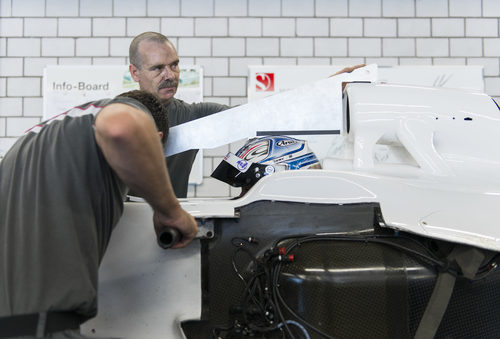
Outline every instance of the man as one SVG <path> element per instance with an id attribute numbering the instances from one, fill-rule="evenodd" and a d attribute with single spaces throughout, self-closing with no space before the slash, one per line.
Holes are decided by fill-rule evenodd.
<path id="1" fill-rule="evenodd" d="M 163 105 L 152 94 L 142 91 L 132 91 L 114 99 L 93 102 L 77 107 L 31 129 L 13 145 L 0 163 L 0 272 L 0 337 L 81 338 L 78 325 L 96 315 L 98 270 L 112 231 L 123 211 L 123 201 L 128 187 L 139 193 L 150 204 L 154 212 L 153 221 L 156 231 L 169 227 L 177 229 L 183 236 L 175 248 L 186 246 L 198 232 L 193 218 L 181 208 L 173 192 L 165 165 L 160 137 L 165 138 L 168 132 Z"/>
<path id="2" fill-rule="evenodd" d="M 215 103 L 202 103 L 188 104 L 181 100 L 174 98 L 178 85 L 180 72 L 177 51 L 171 42 L 162 34 L 154 32 L 145 32 L 135 37 L 130 45 L 129 54 L 130 64 L 129 68 L 132 78 L 139 83 L 141 89 L 156 94 L 167 109 L 170 126 L 174 126 L 218 112 L 229 108 L 229 106 Z M 188 181 L 191 168 L 198 150 L 189 150 L 167 158 L 167 166 L 176 197 L 183 198 L 187 197 Z"/>

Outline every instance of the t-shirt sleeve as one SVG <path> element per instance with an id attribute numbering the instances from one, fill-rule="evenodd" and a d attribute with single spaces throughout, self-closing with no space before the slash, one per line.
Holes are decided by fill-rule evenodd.
<path id="1" fill-rule="evenodd" d="M 193 110 L 193 115 L 197 117 L 194 119 L 196 119 L 210 115 L 230 108 L 230 107 L 226 105 L 208 102 L 204 102 L 206 103 L 201 103 L 193 104 L 194 112 Z"/>
<path id="2" fill-rule="evenodd" d="M 222 111 L 230 108 L 230 106 L 225 105 L 221 104 L 208 102 L 198 103 L 189 104 L 181 100 L 175 100 L 170 103 L 166 106 L 168 114 L 169 123 L 170 127 L 171 127 L 190 121 L 197 119 Z"/>

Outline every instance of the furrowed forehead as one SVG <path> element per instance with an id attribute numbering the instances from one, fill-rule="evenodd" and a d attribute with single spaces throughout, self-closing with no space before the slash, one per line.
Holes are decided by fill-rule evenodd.
<path id="1" fill-rule="evenodd" d="M 179 59 L 175 48 L 168 43 L 142 42 L 140 46 L 139 52 L 141 63 L 145 67 L 156 65 L 168 65 L 179 61 Z"/>

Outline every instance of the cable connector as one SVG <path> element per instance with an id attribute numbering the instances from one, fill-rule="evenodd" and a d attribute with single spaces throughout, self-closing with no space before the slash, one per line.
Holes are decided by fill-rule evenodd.
<path id="1" fill-rule="evenodd" d="M 291 254 L 287 255 L 278 255 L 277 259 L 281 262 L 294 262 L 294 254 Z"/>
<path id="2" fill-rule="evenodd" d="M 253 243 L 258 244 L 258 240 L 254 237 L 253 236 L 249 236 L 246 240 L 250 243 Z"/>
<path id="3" fill-rule="evenodd" d="M 284 247 L 278 247 L 280 248 L 275 248 L 269 249 L 264 252 L 264 258 L 269 259 L 273 259 L 280 255 L 285 255 L 286 253 L 286 248 Z"/>

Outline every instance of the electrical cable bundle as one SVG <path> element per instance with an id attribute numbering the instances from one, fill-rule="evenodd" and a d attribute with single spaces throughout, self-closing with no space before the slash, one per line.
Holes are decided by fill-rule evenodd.
<path id="1" fill-rule="evenodd" d="M 266 250 L 262 256 L 258 258 L 253 254 L 251 249 L 257 242 L 255 238 L 233 238 L 232 243 L 236 248 L 231 259 L 233 270 L 244 285 L 241 305 L 231 307 L 230 313 L 237 316 L 231 327 L 223 328 L 214 328 L 212 332 L 214 338 L 223 338 L 219 335 L 226 334 L 225 338 L 239 338 L 246 337 L 267 338 L 271 335 L 278 337 L 296 339 L 302 338 L 311 339 L 307 327 L 314 328 L 303 319 L 296 316 L 299 320 L 286 318 L 281 308 L 284 301 L 278 291 L 279 283 L 279 275 L 283 264 L 294 261 L 294 255 L 287 253 L 285 247 Z M 243 274 L 236 264 L 236 258 L 241 255 L 246 255 L 250 262 L 249 274 Z M 332 337 L 322 333 L 326 339 Z"/>

